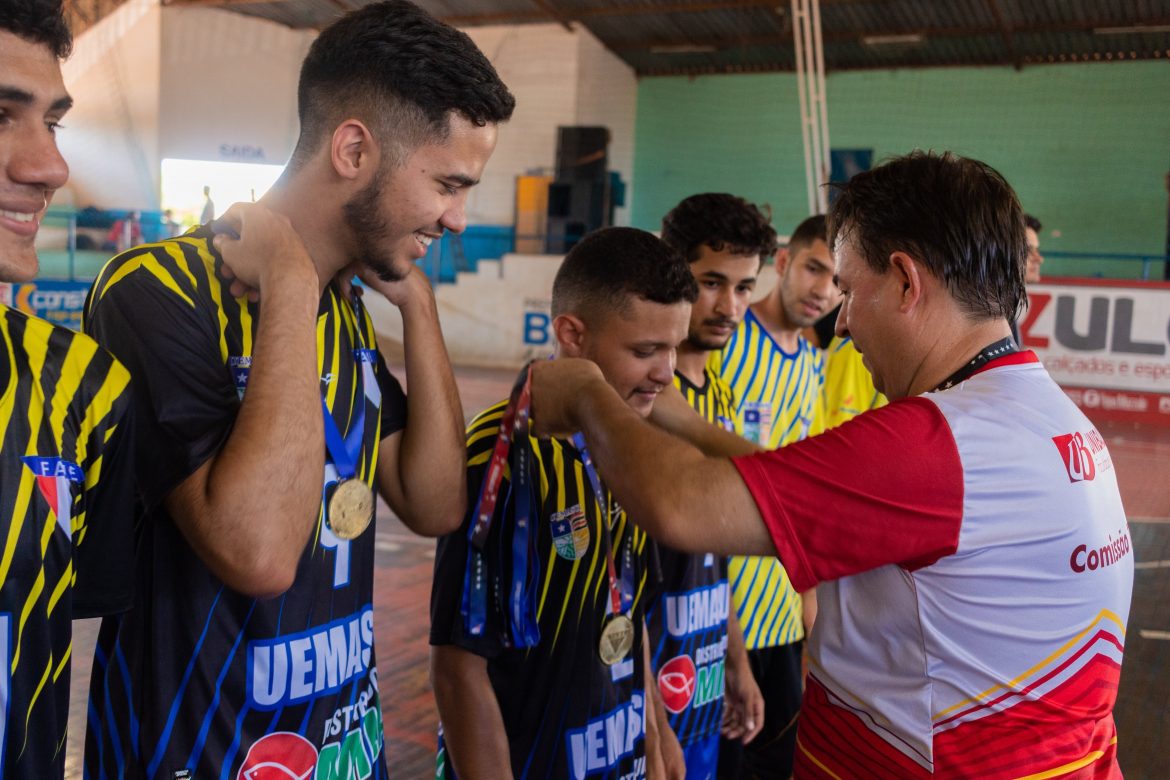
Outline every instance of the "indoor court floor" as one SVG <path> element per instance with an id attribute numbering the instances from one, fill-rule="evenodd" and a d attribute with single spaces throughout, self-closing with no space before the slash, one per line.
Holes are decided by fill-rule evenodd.
<path id="1" fill-rule="evenodd" d="M 1170 568 L 1170 429 L 1118 424 L 1100 424 L 1112 454 L 1130 523 L 1137 569 L 1120 693 L 1116 711 L 1121 766 L 1127 780 L 1163 780 L 1170 777 Z M 433 777 L 437 716 L 428 678 L 428 613 L 434 551 L 433 541 L 412 536 L 382 502 L 378 506 L 374 608 L 378 665 L 390 775 L 410 780 Z M 73 677 L 66 778 L 82 778 L 81 761 L 88 681 L 97 621 L 75 622 Z M 514 378 L 514 372 L 463 368 L 456 372 L 467 418 L 507 396 Z"/>

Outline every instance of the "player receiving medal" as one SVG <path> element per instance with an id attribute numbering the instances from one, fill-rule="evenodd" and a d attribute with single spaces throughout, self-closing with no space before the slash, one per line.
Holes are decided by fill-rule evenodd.
<path id="1" fill-rule="evenodd" d="M 441 777 L 584 777 L 588 775 L 643 777 L 662 755 L 656 741 L 659 717 L 644 645 L 644 592 L 656 577 L 646 536 L 635 527 L 599 479 L 583 442 L 577 439 L 538 440 L 528 435 L 528 404 L 523 375 L 510 400 L 490 407 L 473 420 L 468 431 L 468 515 L 462 528 L 439 542 L 432 599 L 432 674 L 444 733 L 437 773 Z M 589 235 L 568 254 L 553 284 L 552 302 L 557 357 L 582 357 L 593 361 L 630 407 L 648 417 L 658 394 L 672 383 L 676 346 L 685 336 L 697 287 L 684 259 L 651 234 L 630 228 L 609 228 Z"/>

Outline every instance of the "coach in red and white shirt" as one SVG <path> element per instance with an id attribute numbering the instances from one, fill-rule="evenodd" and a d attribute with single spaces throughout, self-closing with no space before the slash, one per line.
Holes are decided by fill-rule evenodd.
<path id="1" fill-rule="evenodd" d="M 547 433 L 583 430 L 604 478 L 629 515 L 660 541 L 678 549 L 779 556 L 798 590 L 819 584 L 820 613 L 809 643 L 810 671 L 798 734 L 797 778 L 1119 778 L 1113 717 L 1133 580 L 1131 540 L 1108 448 L 1094 427 L 1054 383 L 1033 353 L 1017 351 L 1008 327 L 1023 302 L 1026 245 L 1023 216 L 1011 186 L 983 162 L 917 151 L 857 176 L 841 188 L 829 218 L 843 304 L 836 332 L 852 337 L 875 381 L 892 403 L 820 436 L 771 453 L 745 452 L 743 441 L 698 424 L 674 398 L 659 398 L 651 425 L 632 415 L 591 365 L 562 361 L 536 366 L 533 391 L 535 423 Z"/>

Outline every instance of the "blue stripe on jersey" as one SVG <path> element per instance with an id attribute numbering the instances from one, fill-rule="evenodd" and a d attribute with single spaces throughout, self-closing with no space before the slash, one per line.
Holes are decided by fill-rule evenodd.
<path id="1" fill-rule="evenodd" d="M 105 675 L 103 681 L 105 697 L 105 715 L 109 730 L 109 740 L 114 752 L 118 775 L 119 779 L 124 776 L 125 764 L 116 723 L 113 713 L 111 702 L 109 675 Z M 105 772 L 103 763 L 102 777 L 104 780 Z"/>
<path id="2" fill-rule="evenodd" d="M 234 761 L 235 757 L 238 752 L 243 721 L 250 711 L 250 706 L 246 700 L 236 720 L 233 741 L 225 755 L 220 777 L 223 780 L 230 780 L 230 770 Z"/>
<path id="3" fill-rule="evenodd" d="M 139 759 L 139 747 L 138 743 L 140 730 L 140 724 L 134 708 L 134 698 L 132 694 L 131 677 L 125 657 L 120 645 L 120 638 L 116 636 L 114 647 L 114 657 L 123 676 L 123 683 L 129 712 L 130 728 L 130 742 L 131 750 L 136 761 Z"/>
<path id="4" fill-rule="evenodd" d="M 756 609 L 761 606 L 759 602 L 763 599 L 757 599 L 754 603 L 750 605 L 750 610 L 742 615 L 737 615 L 742 626 L 747 626 L 752 624 L 751 619 Z M 752 566 L 751 578 L 748 584 L 747 592 L 751 592 L 754 589 L 755 583 L 760 571 L 760 567 L 757 561 L 755 566 Z M 745 560 L 745 565 L 741 567 L 734 584 L 733 588 L 737 587 L 749 567 Z M 756 638 L 760 631 L 760 626 L 756 626 Z M 749 640 L 745 635 L 745 641 Z"/>
<path id="5" fill-rule="evenodd" d="M 207 637 L 215 610 L 223 594 L 224 586 L 220 586 L 208 612 L 203 629 L 196 643 L 177 690 L 167 718 L 166 723 L 146 772 L 148 778 L 153 777 L 164 756 L 175 722 L 189 683 L 194 670 L 196 661 Z M 107 702 L 111 701 L 107 692 Z"/>
<path id="6" fill-rule="evenodd" d="M 87 728 L 94 733 L 97 742 L 99 755 L 99 765 L 102 769 L 99 777 L 104 778 L 104 771 L 105 763 L 103 758 L 105 741 L 102 737 L 102 730 L 103 722 L 93 705 L 93 700 L 90 696 L 87 705 Z M 90 675 L 104 674 L 107 661 L 99 644 L 95 647 L 94 660 Z M 83 773 L 84 780 L 92 780 L 87 764 Z"/>
<path id="7" fill-rule="evenodd" d="M 242 621 L 240 629 L 216 679 L 213 695 L 194 743 L 191 753 L 187 762 L 187 766 L 193 769 L 197 766 L 206 743 L 207 736 L 218 707 L 218 703 L 224 680 L 228 673 L 245 634 L 247 624 L 256 607 L 257 600 L 253 599 L 247 613 Z"/>

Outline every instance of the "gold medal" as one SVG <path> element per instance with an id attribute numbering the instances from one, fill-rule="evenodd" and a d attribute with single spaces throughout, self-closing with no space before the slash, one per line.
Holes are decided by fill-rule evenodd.
<path id="1" fill-rule="evenodd" d="M 338 483 L 328 503 L 327 512 L 327 522 L 334 535 L 343 540 L 352 540 L 361 535 L 369 525 L 374 515 L 374 500 L 373 491 L 362 480 L 350 479 Z"/>
<path id="2" fill-rule="evenodd" d="M 625 615 L 610 616 L 602 628 L 599 646 L 599 652 L 602 662 L 608 666 L 612 666 L 628 656 L 634 644 L 634 626 L 630 618 Z"/>

